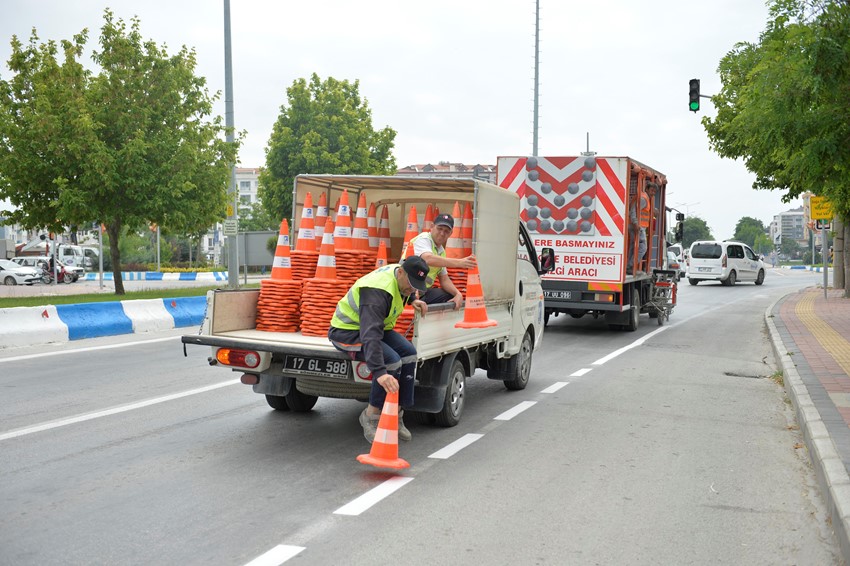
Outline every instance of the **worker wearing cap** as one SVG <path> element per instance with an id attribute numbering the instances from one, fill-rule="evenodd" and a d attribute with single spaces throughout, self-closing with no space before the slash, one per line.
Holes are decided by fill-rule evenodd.
<path id="1" fill-rule="evenodd" d="M 402 263 L 383 266 L 358 279 L 338 303 L 331 321 L 328 338 L 337 349 L 348 353 L 355 360 L 365 361 L 372 375 L 369 403 L 359 417 L 366 438 L 370 443 L 374 440 L 380 416 L 387 393 L 398 392 L 400 408 L 412 406 L 414 401 L 414 374 L 417 357 L 415 348 L 406 338 L 393 330 L 405 304 L 411 304 L 424 315 L 427 311 L 427 305 L 417 297 L 425 292 L 428 266 L 420 256 L 411 256 Z M 398 435 L 401 440 L 411 440 L 411 434 L 402 421 L 403 411 L 399 410 Z"/>
<path id="2" fill-rule="evenodd" d="M 424 259 L 429 268 L 426 284 L 428 288 L 427 292 L 421 297 L 424 302 L 428 304 L 451 302 L 455 304 L 455 309 L 460 308 L 463 301 L 463 297 L 448 275 L 446 267 L 469 269 L 474 268 L 476 264 L 474 256 L 470 256 L 463 258 L 446 258 L 445 246 L 454 229 L 454 220 L 451 215 L 442 213 L 435 217 L 431 232 L 423 232 L 412 238 L 409 244 L 413 249 L 413 254 Z M 433 284 L 438 279 L 440 283 L 440 288 L 434 288 Z"/>

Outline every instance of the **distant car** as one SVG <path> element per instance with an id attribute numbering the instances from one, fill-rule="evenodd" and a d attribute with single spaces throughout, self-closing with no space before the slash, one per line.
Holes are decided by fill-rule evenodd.
<path id="1" fill-rule="evenodd" d="M 676 255 L 673 251 L 667 251 L 667 269 L 671 270 L 675 270 L 677 274 L 675 279 L 679 280 L 684 278 L 686 273 L 685 269 L 685 265 Z"/>
<path id="2" fill-rule="evenodd" d="M 48 265 L 50 258 L 47 256 L 18 256 L 10 260 L 23 266 L 31 267 L 37 270 L 44 270 L 43 266 Z M 61 261 L 58 261 L 58 266 L 63 267 L 68 272 L 72 273 L 73 277 L 72 281 L 77 281 L 85 272 L 84 268 L 79 266 L 65 264 Z"/>
<path id="3" fill-rule="evenodd" d="M 0 281 L 6 285 L 31 285 L 41 280 L 41 273 L 34 268 L 20 265 L 12 261 L 5 259 L 0 259 Z"/>
<path id="4" fill-rule="evenodd" d="M 713 280 L 720 281 L 723 285 L 730 286 L 734 285 L 738 282 L 748 281 L 753 282 L 757 285 L 762 285 L 765 277 L 765 268 L 764 264 L 749 246 L 740 242 L 728 241 L 698 241 L 691 244 L 688 271 L 688 280 L 691 285 L 697 285 L 700 281 Z"/>

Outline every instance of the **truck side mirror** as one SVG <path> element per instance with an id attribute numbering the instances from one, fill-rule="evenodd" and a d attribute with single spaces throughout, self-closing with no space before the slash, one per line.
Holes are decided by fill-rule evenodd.
<path id="1" fill-rule="evenodd" d="M 550 272 L 554 270 L 555 266 L 555 259 L 554 252 L 553 248 L 545 247 L 541 249 L 540 260 L 541 268 L 542 272 Z"/>

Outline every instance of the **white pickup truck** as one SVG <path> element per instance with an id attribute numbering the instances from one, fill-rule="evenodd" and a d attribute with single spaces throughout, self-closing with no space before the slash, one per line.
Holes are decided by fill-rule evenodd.
<path id="1" fill-rule="evenodd" d="M 541 281 L 542 269 L 533 243 L 520 219 L 519 199 L 514 193 L 482 181 L 470 179 L 440 179 L 407 177 L 303 175 L 294 180 L 293 233 L 297 233 L 305 196 L 309 191 L 315 201 L 319 193 L 326 193 L 328 203 L 335 202 L 345 189 L 356 204 L 362 191 L 370 203 L 389 206 L 393 243 L 390 258 L 398 258 L 410 205 L 423 212 L 429 202 L 449 211 L 456 201 L 473 205 L 473 250 L 477 258 L 487 315 L 499 324 L 485 328 L 459 329 L 454 325 L 464 319 L 464 310 L 452 310 L 449 305 L 430 305 L 427 316 L 415 318 L 412 341 L 417 351 L 415 405 L 409 410 L 421 420 L 445 426 L 456 426 L 463 412 L 466 391 L 465 382 L 478 368 L 485 369 L 488 378 L 503 381 L 509 390 L 525 389 L 530 376 L 532 355 L 542 340 L 544 305 Z M 243 373 L 242 382 L 252 385 L 255 392 L 264 394 L 269 405 L 276 410 L 310 411 L 319 397 L 346 398 L 367 401 L 372 377 L 366 365 L 336 350 L 325 337 L 313 337 L 295 333 L 259 331 L 255 329 L 256 307 L 260 289 L 210 291 L 207 296 L 207 310 L 199 334 L 182 336 L 182 343 L 212 347 L 209 363 Z M 229 349 L 258 363 L 252 367 L 223 365 L 219 360 L 229 357 L 216 355 L 220 349 Z"/>

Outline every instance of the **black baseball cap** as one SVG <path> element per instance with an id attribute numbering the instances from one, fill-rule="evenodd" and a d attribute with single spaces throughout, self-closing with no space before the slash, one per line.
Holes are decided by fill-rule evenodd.
<path id="1" fill-rule="evenodd" d="M 452 216 L 448 214 L 444 213 L 437 215 L 433 222 L 434 225 L 443 225 L 453 229 L 454 225 L 454 220 Z"/>
<path id="2" fill-rule="evenodd" d="M 402 264 L 402 267 L 407 274 L 412 287 L 421 292 L 425 292 L 427 288 L 426 285 L 426 280 L 429 270 L 427 263 L 419 256 L 409 256 Z"/>

